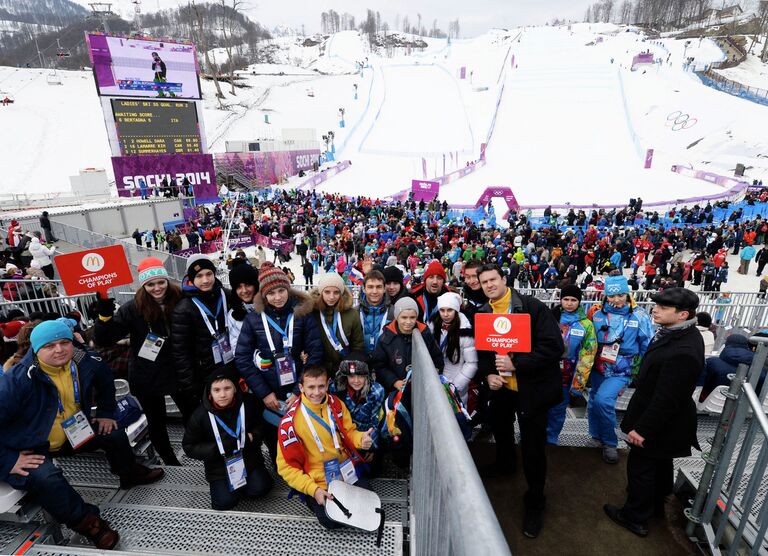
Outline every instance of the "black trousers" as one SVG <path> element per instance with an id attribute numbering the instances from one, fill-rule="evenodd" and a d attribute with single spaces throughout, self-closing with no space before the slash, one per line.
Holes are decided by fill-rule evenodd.
<path id="1" fill-rule="evenodd" d="M 496 444 L 497 464 L 513 469 L 515 464 L 515 446 L 514 423 L 517 417 L 521 436 L 521 456 L 523 469 L 529 489 L 524 498 L 526 508 L 543 509 L 545 502 L 544 490 L 547 464 L 545 451 L 548 416 L 547 410 L 524 413 L 520 411 L 519 393 L 502 387 L 499 391 L 492 391 L 489 410 L 491 426 Z"/>
<path id="2" fill-rule="evenodd" d="M 165 403 L 165 396 L 161 394 L 153 395 L 142 393 L 135 396 L 143 408 L 147 421 L 148 435 L 156 452 L 166 465 L 180 465 L 170 442 L 167 429 L 168 419 Z M 171 395 L 182 415 L 185 426 L 187 421 L 196 407 L 182 395 Z"/>
<path id="3" fill-rule="evenodd" d="M 645 450 L 641 448 L 632 447 L 627 460 L 628 496 L 622 511 L 625 518 L 630 521 L 637 523 L 644 523 L 654 514 L 654 510 L 663 508 L 666 496 L 673 492 L 673 484 L 674 478 L 672 458 L 661 458 L 649 456 Z"/>

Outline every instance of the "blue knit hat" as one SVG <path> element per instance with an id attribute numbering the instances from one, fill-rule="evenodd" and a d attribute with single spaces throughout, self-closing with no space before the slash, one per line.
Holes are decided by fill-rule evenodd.
<path id="1" fill-rule="evenodd" d="M 630 294 L 630 289 L 626 277 L 622 276 L 608 276 L 605 280 L 604 295 L 608 296 L 624 294 Z"/>
<path id="2" fill-rule="evenodd" d="M 54 320 L 50 321 L 45 321 L 37 325 L 31 333 L 30 340 L 33 352 L 37 353 L 40 348 L 49 343 L 63 339 L 73 340 L 73 333 L 69 326 L 59 320 Z"/>

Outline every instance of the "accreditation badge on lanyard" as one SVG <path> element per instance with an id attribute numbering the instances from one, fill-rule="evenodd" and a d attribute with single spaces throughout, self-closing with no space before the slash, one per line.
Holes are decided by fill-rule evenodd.
<path id="1" fill-rule="evenodd" d="M 232 350 L 227 330 L 220 332 L 218 328 L 218 318 L 223 308 L 224 312 L 227 313 L 227 306 L 224 292 L 221 289 L 221 296 L 218 302 L 215 316 L 202 302 L 195 298 L 192 299 L 200 312 L 207 327 L 213 339 L 211 345 L 213 359 L 215 364 L 227 364 L 234 360 L 234 354 Z M 211 318 L 213 321 L 213 326 L 211 323 Z"/>
<path id="2" fill-rule="evenodd" d="M 619 357 L 620 344 L 616 342 L 612 344 L 607 344 L 602 346 L 600 354 L 600 358 L 604 361 L 610 363 L 615 363 Z"/>
<path id="3" fill-rule="evenodd" d="M 68 440 L 72 448 L 76 449 L 84 444 L 94 437 L 95 433 L 82 410 L 78 410 L 75 414 L 60 423 Z M 76 368 L 74 363 L 70 361 L 70 370 L 73 382 L 75 403 L 80 407 L 80 388 Z M 64 415 L 64 409 L 60 396 L 58 402 L 58 410 L 60 414 Z"/>
<path id="4" fill-rule="evenodd" d="M 290 350 L 292 346 L 294 317 L 293 312 L 288 316 L 285 329 L 281 327 L 270 317 L 263 313 L 261 315 L 266 337 L 276 365 L 281 388 L 295 383 L 297 379 L 295 362 L 291 354 Z M 278 353 L 275 346 L 270 329 L 270 327 L 280 334 L 281 334 L 283 343 L 283 351 Z"/>
<path id="5" fill-rule="evenodd" d="M 327 406 L 329 417 L 328 423 L 310 409 L 306 407 L 304 403 L 301 403 L 301 410 L 311 434 L 316 443 L 318 450 L 321 454 L 325 454 L 325 449 L 319 437 L 312 421 L 313 420 L 322 426 L 332 437 L 336 451 L 340 454 L 342 453 L 342 448 L 339 442 L 334 419 L 331 414 L 331 407 Z M 354 484 L 358 479 L 354 465 L 349 458 L 340 464 L 338 458 L 333 458 L 328 460 L 324 460 L 324 472 L 327 486 L 334 480 L 342 480 L 350 484 Z"/>
<path id="6" fill-rule="evenodd" d="M 156 361 L 166 339 L 161 337 L 151 332 L 147 334 L 147 335 L 138 353 L 138 356 L 153 362 Z"/>
<path id="7" fill-rule="evenodd" d="M 236 430 L 233 431 L 218 417 L 209 412 L 209 417 L 213 433 L 220 453 L 224 459 L 228 482 L 229 491 L 232 492 L 246 485 L 247 483 L 247 474 L 242 453 L 245 441 L 244 404 L 241 404 L 237 422 Z M 237 450 L 231 455 L 227 457 L 222 443 L 219 426 L 230 436 L 237 440 Z"/>

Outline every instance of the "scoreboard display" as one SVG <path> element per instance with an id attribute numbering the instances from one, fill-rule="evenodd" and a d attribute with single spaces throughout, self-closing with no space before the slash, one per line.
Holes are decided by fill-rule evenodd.
<path id="1" fill-rule="evenodd" d="M 141 155 L 202 153 L 199 125 L 195 103 L 186 101 L 138 99 L 111 99 L 113 114 L 122 156 Z"/>

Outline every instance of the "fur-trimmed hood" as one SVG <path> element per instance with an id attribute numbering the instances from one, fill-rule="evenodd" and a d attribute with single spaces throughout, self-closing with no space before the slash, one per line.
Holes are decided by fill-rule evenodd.
<path id="1" fill-rule="evenodd" d="M 295 317 L 300 318 L 310 315 L 314 309 L 314 304 L 310 295 L 300 290 L 293 288 L 289 288 L 289 298 L 287 303 L 292 304 Z M 256 312 L 261 313 L 265 311 L 267 305 L 261 291 L 255 294 L 253 302 L 253 306 Z"/>
<path id="2" fill-rule="evenodd" d="M 345 286 L 336 308 L 341 314 L 354 307 L 354 300 L 352 294 L 349 289 Z M 318 288 L 315 288 L 310 291 L 309 295 L 312 300 L 314 309 L 324 312 L 329 308 L 322 299 L 322 295 Z"/>

